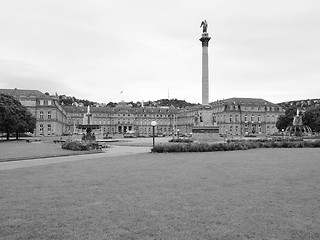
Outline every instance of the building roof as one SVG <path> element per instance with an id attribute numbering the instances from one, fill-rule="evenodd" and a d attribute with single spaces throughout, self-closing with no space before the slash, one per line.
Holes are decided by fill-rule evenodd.
<path id="1" fill-rule="evenodd" d="M 13 89 L 0 89 L 0 93 L 4 94 L 11 95 L 18 98 L 47 98 L 51 99 L 56 97 L 45 94 L 38 90 L 34 90 L 20 89 L 15 88 Z"/>
<path id="2" fill-rule="evenodd" d="M 90 107 L 90 112 L 93 113 L 113 113 L 126 114 L 124 113 L 133 114 L 174 114 L 178 112 L 178 110 L 177 109 L 165 108 L 139 107 L 140 108 L 124 107 L 113 107 L 115 108 L 109 107 Z M 85 106 L 82 107 L 78 106 L 63 106 L 63 109 L 68 113 L 86 113 L 87 111 L 87 107 Z"/>
<path id="3" fill-rule="evenodd" d="M 219 105 L 226 105 L 237 104 L 251 106 L 266 106 L 277 107 L 281 107 L 278 105 L 260 98 L 238 98 L 234 97 L 229 99 L 219 100 L 211 103 L 209 104 L 214 106 Z"/>

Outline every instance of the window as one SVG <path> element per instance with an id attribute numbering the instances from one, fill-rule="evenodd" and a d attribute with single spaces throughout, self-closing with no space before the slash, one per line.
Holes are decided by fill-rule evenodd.
<path id="1" fill-rule="evenodd" d="M 40 119 L 43 119 L 43 111 L 40 111 Z"/>
<path id="2" fill-rule="evenodd" d="M 231 123 L 232 121 L 232 115 L 230 113 L 229 119 Z"/>
<path id="3" fill-rule="evenodd" d="M 247 122 L 247 114 L 245 114 L 244 119 L 245 122 Z"/>
<path id="4" fill-rule="evenodd" d="M 43 124 L 40 124 L 40 132 L 43 132 Z"/>
<path id="5" fill-rule="evenodd" d="M 48 124 L 48 130 L 49 132 L 52 131 L 51 124 Z"/>
<path id="6" fill-rule="evenodd" d="M 258 115 L 258 122 L 261 122 L 261 117 L 262 116 Z"/>
<path id="7" fill-rule="evenodd" d="M 40 105 L 44 105 L 44 100 L 40 100 Z"/>
<path id="8" fill-rule="evenodd" d="M 48 111 L 48 119 L 51 119 L 51 111 Z"/>
<path id="9" fill-rule="evenodd" d="M 52 105 L 52 101 L 50 100 L 48 100 L 48 105 Z"/>
<path id="10" fill-rule="evenodd" d="M 254 115 L 251 115 L 251 122 L 254 122 Z"/>
<path id="11" fill-rule="evenodd" d="M 238 122 L 238 115 L 235 115 L 235 122 Z"/>

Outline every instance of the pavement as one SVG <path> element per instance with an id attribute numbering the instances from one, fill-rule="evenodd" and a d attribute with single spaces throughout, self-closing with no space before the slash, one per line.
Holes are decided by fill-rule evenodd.
<path id="1" fill-rule="evenodd" d="M 151 153 L 151 147 L 147 147 L 121 146 L 112 146 L 109 148 L 104 149 L 102 153 L 93 154 L 79 155 L 66 156 L 58 157 L 44 158 L 27 160 L 15 161 L 4 162 L 0 162 L 0 170 L 7 170 L 20 168 L 24 168 L 51 164 L 55 164 L 65 162 L 69 162 L 94 159 L 128 155 L 144 153 Z"/>

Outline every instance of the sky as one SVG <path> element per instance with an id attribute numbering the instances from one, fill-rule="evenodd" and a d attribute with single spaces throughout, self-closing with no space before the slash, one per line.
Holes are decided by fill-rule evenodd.
<path id="1" fill-rule="evenodd" d="M 199 39 L 202 33 L 201 22 L 206 19 L 210 38 L 209 45 L 209 102 L 234 97 L 262 98 L 275 103 L 294 100 L 320 98 L 320 1 L 312 0 L 136 0 L 2 0 L 0 6 L 0 88 L 35 89 L 52 94 L 66 95 L 103 103 L 125 101 L 143 101 L 174 98 L 194 103 L 201 103 L 201 81 L 202 47 Z"/>

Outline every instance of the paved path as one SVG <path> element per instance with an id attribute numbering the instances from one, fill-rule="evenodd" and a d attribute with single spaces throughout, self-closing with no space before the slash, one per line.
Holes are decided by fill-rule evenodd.
<path id="1" fill-rule="evenodd" d="M 151 147 L 142 147 L 122 146 L 113 146 L 113 147 L 105 149 L 103 153 L 92 154 L 78 155 L 68 156 L 56 157 L 36 159 L 16 161 L 0 162 L 0 170 L 6 170 L 19 168 L 23 168 L 37 166 L 52 164 L 64 162 L 68 162 L 93 159 L 127 155 L 143 153 L 147 153 L 151 151 Z"/>

